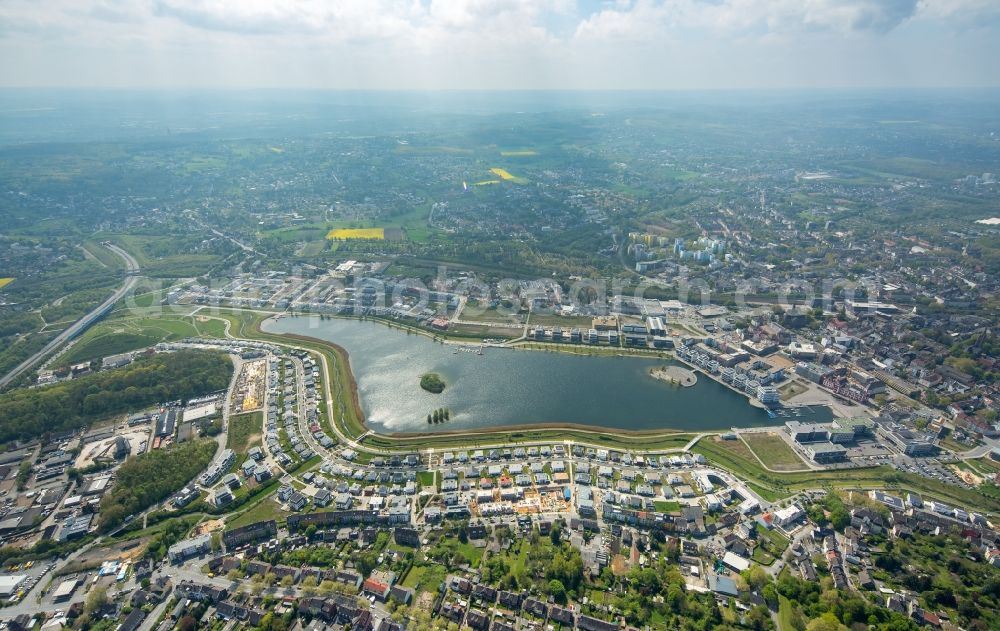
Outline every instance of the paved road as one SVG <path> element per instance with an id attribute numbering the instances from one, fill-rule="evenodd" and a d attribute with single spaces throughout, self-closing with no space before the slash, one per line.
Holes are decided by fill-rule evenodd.
<path id="1" fill-rule="evenodd" d="M 130 254 L 118 247 L 110 244 L 104 244 L 108 249 L 125 260 L 127 267 L 127 275 L 124 283 L 112 296 L 91 312 L 60 333 L 38 352 L 24 361 L 0 379 L 0 390 L 23 373 L 36 365 L 59 347 L 91 326 L 105 310 L 125 296 L 135 285 L 138 281 L 139 266 L 137 262 Z"/>

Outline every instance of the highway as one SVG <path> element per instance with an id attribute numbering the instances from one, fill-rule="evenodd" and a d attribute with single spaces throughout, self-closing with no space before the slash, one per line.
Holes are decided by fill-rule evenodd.
<path id="1" fill-rule="evenodd" d="M 98 320 L 103 313 L 128 293 L 137 283 L 140 269 L 136 260 L 127 251 L 106 242 L 104 246 L 123 259 L 127 265 L 125 282 L 115 293 L 95 309 L 60 333 L 38 352 L 31 356 L 0 379 L 0 389 L 4 388 L 11 382 L 23 373 L 36 365 L 66 342 L 81 333 Z"/>

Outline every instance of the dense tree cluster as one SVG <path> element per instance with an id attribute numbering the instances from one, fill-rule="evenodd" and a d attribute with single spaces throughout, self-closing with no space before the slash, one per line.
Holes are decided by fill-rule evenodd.
<path id="1" fill-rule="evenodd" d="M 806 581 L 783 573 L 773 585 L 768 584 L 768 594 L 787 599 L 790 606 L 789 625 L 798 631 L 822 631 L 828 629 L 838 631 L 860 625 L 868 629 L 890 631 L 917 630 L 917 625 L 906 616 L 872 603 L 859 594 L 834 589 L 828 577 L 819 582 Z"/>
<path id="2" fill-rule="evenodd" d="M 115 485 L 101 500 L 98 525 L 105 530 L 115 527 L 124 521 L 129 515 L 143 510 L 165 499 L 188 483 L 209 464 L 219 445 L 213 440 L 205 439 L 173 445 L 165 449 L 155 450 L 130 458 L 119 468 Z"/>
<path id="3" fill-rule="evenodd" d="M 953 612 L 961 626 L 970 629 L 994 629 L 1000 622 L 995 613 L 1000 609 L 1000 572 L 987 564 L 980 549 L 964 540 L 958 530 L 933 536 L 916 533 L 909 539 L 888 540 L 883 545 L 884 550 L 875 560 L 875 577 L 886 582 L 891 586 L 905 589 L 919 594 L 922 606 L 932 610 Z"/>
<path id="4" fill-rule="evenodd" d="M 183 351 L 143 358 L 124 368 L 102 372 L 46 387 L 13 391 L 0 396 L 0 442 L 37 437 L 49 432 L 84 427 L 96 420 L 115 414 L 124 413 L 166 401 L 191 398 L 227 388 L 233 369 L 231 362 L 223 354 L 192 351 Z"/>
<path id="5" fill-rule="evenodd" d="M 481 571 L 485 580 L 498 583 L 509 590 L 534 586 L 560 600 L 577 597 L 583 581 L 583 563 L 579 550 L 567 542 L 562 541 L 558 536 L 542 538 L 536 528 L 531 534 L 527 542 L 522 542 L 520 546 L 531 545 L 523 564 L 512 564 L 509 559 L 503 556 L 491 556 L 482 564 Z"/>
<path id="6" fill-rule="evenodd" d="M 152 537 L 147 545 L 145 556 L 155 561 L 165 558 L 169 547 L 184 538 L 195 523 L 199 520 L 199 516 L 186 516 L 170 520 L 161 528 L 158 534 Z"/>

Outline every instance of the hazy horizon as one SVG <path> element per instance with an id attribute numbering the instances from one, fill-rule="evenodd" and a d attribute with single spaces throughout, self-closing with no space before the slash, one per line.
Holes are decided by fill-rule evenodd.
<path id="1" fill-rule="evenodd" d="M 963 88 L 1000 86 L 994 67 L 1000 53 L 1000 4 L 986 0 L 715 0 L 381 0 L 357 1 L 113 0 L 53 1 L 7 0 L 0 7 L 0 87 L 188 89 L 475 90 L 709 90 Z"/>

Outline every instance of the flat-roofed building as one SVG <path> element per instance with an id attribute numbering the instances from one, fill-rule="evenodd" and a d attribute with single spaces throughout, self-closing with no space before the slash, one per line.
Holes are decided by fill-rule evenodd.
<path id="1" fill-rule="evenodd" d="M 817 442 L 824 442 L 829 440 L 829 430 L 826 426 L 818 424 L 804 423 L 796 421 L 790 421 L 785 423 L 786 432 L 799 444 L 807 444 Z"/>
<path id="2" fill-rule="evenodd" d="M 823 442 L 819 443 L 812 443 L 807 446 L 806 449 L 812 459 L 819 464 L 826 464 L 845 461 L 847 456 L 847 450 L 841 445 L 828 442 Z"/>
<path id="3" fill-rule="evenodd" d="M 209 551 L 211 546 L 211 535 L 205 534 L 200 536 L 181 541 L 168 548 L 168 557 L 172 563 L 177 563 L 185 560 L 205 553 Z"/>
<path id="4" fill-rule="evenodd" d="M 27 578 L 27 575 L 23 574 L 18 574 L 16 575 L 6 575 L 0 576 L 0 599 L 7 600 L 16 593 L 19 588 L 23 585 Z"/>
<path id="5" fill-rule="evenodd" d="M 69 599 L 79 584 L 79 579 L 74 578 L 62 581 L 53 593 L 53 602 L 62 602 Z"/>

